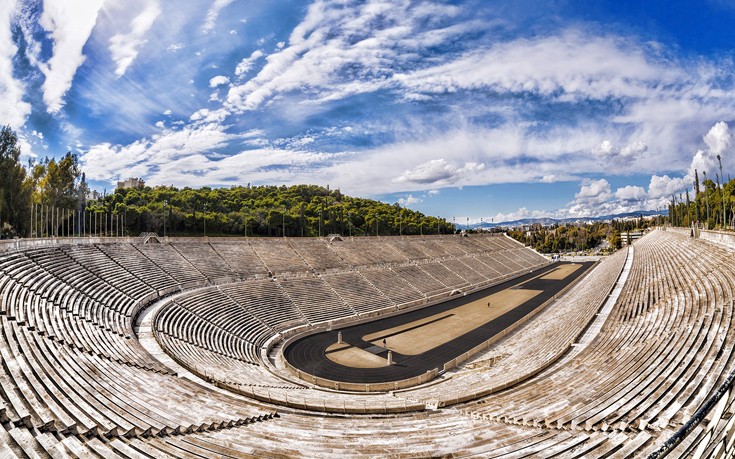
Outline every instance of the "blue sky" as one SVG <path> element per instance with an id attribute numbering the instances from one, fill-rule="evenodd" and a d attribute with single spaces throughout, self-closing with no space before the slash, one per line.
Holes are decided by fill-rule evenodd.
<path id="1" fill-rule="evenodd" d="M 0 124 L 8 124 L 20 134 L 24 158 L 58 157 L 69 150 L 78 154 L 92 186 L 111 190 L 119 177 L 140 176 L 150 185 L 203 186 L 312 183 L 332 186 L 352 195 L 372 197 L 459 221 L 501 220 L 532 216 L 582 216 L 665 207 L 671 196 L 692 187 L 694 169 L 714 177 L 719 153 L 726 173 L 734 166 L 735 64 L 735 1 L 719 0 L 695 2 L 631 1 L 559 1 L 261 0 L 203 0 L 179 2 L 156 0 L 0 0 Z"/>

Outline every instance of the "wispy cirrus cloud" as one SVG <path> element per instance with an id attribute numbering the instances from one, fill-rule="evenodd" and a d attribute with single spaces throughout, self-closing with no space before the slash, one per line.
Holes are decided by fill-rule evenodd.
<path id="1" fill-rule="evenodd" d="M 107 143 L 98 144 L 91 147 L 82 157 L 82 163 L 90 177 L 110 181 L 115 180 L 122 174 L 135 172 L 141 176 L 147 176 L 161 166 L 188 157 L 215 151 L 219 148 L 226 146 L 228 142 L 244 135 L 229 134 L 225 132 L 225 127 L 218 124 L 211 123 L 195 127 L 186 127 L 180 130 L 167 130 L 163 133 L 139 140 L 127 145 L 114 145 Z"/>
<path id="2" fill-rule="evenodd" d="M 518 38 L 471 50 L 458 57 L 443 64 L 407 73 L 396 74 L 396 78 L 403 86 L 422 93 L 440 94 L 462 90 L 475 90 L 480 89 L 503 93 L 529 93 L 565 101 L 633 97 L 650 97 L 652 88 L 659 86 L 677 84 L 691 79 L 683 70 L 665 61 L 659 61 L 640 44 L 617 36 L 598 36 L 588 31 L 577 29 L 569 29 L 552 35 L 530 38 Z"/>
<path id="3" fill-rule="evenodd" d="M 204 33 L 209 33 L 215 28 L 217 19 L 221 11 L 228 6 L 236 0 L 214 0 L 212 4 L 206 13 L 205 20 L 201 28 Z"/>
<path id="4" fill-rule="evenodd" d="M 17 13 L 17 4 L 15 0 L 0 0 L 0 98 L 3 102 L 0 106 L 0 125 L 9 125 L 14 129 L 20 128 L 24 123 L 31 110 L 31 105 L 23 100 L 25 90 L 22 83 L 14 78 L 14 71 L 13 59 L 18 50 L 12 38 L 11 22 Z"/>
<path id="5" fill-rule="evenodd" d="M 715 151 L 720 151 L 727 167 L 733 151 L 721 126 L 702 138 L 718 121 L 731 122 L 735 96 L 731 53 L 682 53 L 678 47 L 646 30 L 578 17 L 567 19 L 570 9 L 561 4 L 501 2 L 400 0 L 314 0 L 292 9 L 279 2 L 237 2 L 229 0 L 178 3 L 133 1 L 53 2 L 23 4 L 21 19 L 5 12 L 19 9 L 15 0 L 6 0 L 0 17 L 0 61 L 0 81 L 10 106 L 0 107 L 0 121 L 26 128 L 26 136 L 37 149 L 31 130 L 44 131 L 47 146 L 78 145 L 89 178 L 105 184 L 128 172 L 147 177 L 149 184 L 233 184 L 235 180 L 269 183 L 330 183 L 354 194 L 391 193 L 394 197 L 424 199 L 414 206 L 430 206 L 427 190 L 533 183 L 566 190 L 556 212 L 576 213 L 658 205 L 691 182 L 691 169 L 712 171 Z"/>
<path id="6" fill-rule="evenodd" d="M 236 77 L 244 77 L 254 66 L 258 59 L 264 56 L 263 50 L 255 50 L 249 56 L 242 59 L 237 65 L 235 69 L 235 73 Z"/>
<path id="7" fill-rule="evenodd" d="M 257 109 L 287 97 L 290 103 L 327 104 L 363 93 L 393 94 L 410 103 L 461 98 L 463 94 L 491 95 L 508 101 L 501 134 L 485 127 L 451 129 L 445 151 L 452 151 L 451 158 L 433 156 L 433 146 L 443 141 L 432 136 L 385 145 L 385 150 L 399 148 L 406 141 L 421 154 L 409 155 L 415 162 L 405 165 L 406 174 L 391 178 L 390 190 L 418 185 L 451 186 L 471 176 L 486 184 L 494 181 L 486 174 L 473 172 L 467 175 L 444 173 L 448 170 L 463 170 L 465 163 L 525 172 L 508 175 L 510 182 L 521 178 L 554 182 L 577 174 L 609 172 L 624 173 L 659 170 L 662 159 L 671 169 L 687 165 L 686 151 L 696 143 L 697 133 L 722 115 L 727 104 L 735 101 L 735 93 L 721 90 L 717 62 L 688 62 L 672 58 L 650 43 L 578 26 L 531 37 L 506 38 L 455 54 L 428 57 L 417 51 L 449 41 L 476 28 L 479 22 L 463 19 L 457 24 L 432 24 L 436 30 L 425 30 L 422 13 L 446 7 L 446 17 L 455 17 L 461 9 L 433 4 L 424 11 L 410 1 L 391 6 L 391 14 L 400 9 L 396 23 L 384 19 L 385 3 L 367 2 L 363 8 L 335 8 L 333 2 L 319 1 L 312 4 L 302 22 L 293 30 L 287 48 L 266 57 L 266 64 L 255 77 L 231 88 L 224 106 L 235 113 Z M 553 105 L 559 106 L 553 123 L 542 123 L 528 118 L 528 106 L 544 110 Z M 597 103 L 601 109 L 582 122 L 570 112 Z M 381 153 L 370 150 L 355 158 L 354 167 L 363 167 Z M 479 132 L 482 139 L 492 132 L 493 141 L 479 148 L 468 137 Z M 697 107 L 690 109 L 667 109 L 665 103 Z M 563 159 L 558 168 L 549 163 L 551 158 Z M 440 181 L 429 172 L 440 169 Z M 656 111 L 657 116 L 644 116 L 646 110 Z M 372 23 L 376 17 L 382 18 L 379 26 Z M 350 167 L 340 163 L 335 169 Z M 252 66 L 246 57 L 248 71 Z"/>
<path id="8" fill-rule="evenodd" d="M 40 67 L 45 77 L 43 85 L 43 99 L 47 106 L 48 113 L 57 114 L 64 105 L 64 96 L 70 87 L 77 69 L 85 60 L 82 50 L 94 27 L 104 0 L 45 0 L 43 6 L 43 13 L 39 22 L 45 31 L 49 33 L 53 41 L 53 54 L 49 60 Z"/>
<path id="9" fill-rule="evenodd" d="M 147 2 L 142 11 L 131 20 L 130 29 L 127 33 L 119 33 L 111 37 L 109 41 L 109 50 L 116 65 L 115 74 L 118 77 L 122 77 L 138 55 L 139 48 L 147 42 L 145 36 L 156 20 L 160 16 L 162 11 L 157 1 Z"/>
<path id="10" fill-rule="evenodd" d="M 447 42 L 482 27 L 482 23 L 475 21 L 446 27 L 435 18 L 453 18 L 461 10 L 454 6 L 438 4 L 424 4 L 409 1 L 389 2 L 374 0 L 364 2 L 350 1 L 346 3 L 318 0 L 309 6 L 306 16 L 291 32 L 287 46 L 277 52 L 266 57 L 266 64 L 255 77 L 229 91 L 226 106 L 236 112 L 254 110 L 275 97 L 295 91 L 313 101 L 328 101 L 366 92 L 371 92 L 391 87 L 393 74 L 405 66 L 411 66 L 421 50 L 429 46 Z"/>
<path id="11" fill-rule="evenodd" d="M 245 181 L 262 182 L 299 183 L 301 170 L 318 167 L 333 160 L 338 155 L 294 150 L 286 150 L 265 146 L 261 148 L 242 150 L 235 154 L 222 155 L 216 151 L 234 141 L 246 144 L 260 137 L 263 133 L 257 130 L 238 134 L 227 133 L 224 127 L 213 122 L 195 127 L 185 127 L 180 130 L 165 130 L 160 134 L 125 145 L 97 144 L 82 155 L 82 164 L 89 175 L 111 181 L 119 179 L 123 170 L 125 175 L 145 176 L 153 183 L 181 186 L 225 186 L 241 184 Z"/>

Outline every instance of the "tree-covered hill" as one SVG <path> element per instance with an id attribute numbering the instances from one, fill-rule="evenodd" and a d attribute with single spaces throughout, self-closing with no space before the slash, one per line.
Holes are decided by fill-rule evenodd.
<path id="1" fill-rule="evenodd" d="M 430 234 L 454 232 L 454 227 L 443 220 L 401 207 L 373 200 L 347 196 L 336 190 L 314 185 L 297 185 L 293 186 L 248 186 L 225 188 L 178 189 L 173 187 L 161 187 L 119 190 L 97 201 L 87 203 L 86 211 L 114 215 L 124 222 L 128 234 L 147 232 L 164 233 L 164 222 L 166 235 L 203 235 L 206 227 L 207 235 L 284 236 L 316 236 L 337 233 L 344 235 L 363 235 Z"/>
<path id="2" fill-rule="evenodd" d="M 46 158 L 39 161 L 30 161 L 26 167 L 20 163 L 21 153 L 17 136 L 8 125 L 0 128 L 0 237 L 33 237 L 85 235 L 135 235 L 145 232 L 182 236 L 210 235 L 255 236 L 323 236 L 336 233 L 344 235 L 404 235 L 447 233 L 454 232 L 454 226 L 443 220 L 392 204 L 344 195 L 339 191 L 313 185 L 279 186 L 244 186 L 228 188 L 199 188 L 149 187 L 117 190 L 113 193 L 94 200 L 88 200 L 89 191 L 77 156 L 69 153 L 57 160 Z"/>

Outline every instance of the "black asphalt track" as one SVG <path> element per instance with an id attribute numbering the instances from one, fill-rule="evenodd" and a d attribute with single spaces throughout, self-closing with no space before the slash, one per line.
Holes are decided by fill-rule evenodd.
<path id="1" fill-rule="evenodd" d="M 340 365 L 328 359 L 325 354 L 327 347 L 337 342 L 337 329 L 305 337 L 294 342 L 284 350 L 284 356 L 293 366 L 311 375 L 336 381 L 354 383 L 377 383 L 397 381 L 420 375 L 436 368 L 441 369 L 444 364 L 499 333 L 534 310 L 588 270 L 595 263 L 591 262 L 582 263 L 582 267 L 561 280 L 534 278 L 565 263 L 553 264 L 501 284 L 463 296 L 455 296 L 441 303 L 407 313 L 341 329 L 343 341 L 359 348 L 376 350 L 374 344 L 361 340 L 366 335 L 395 327 L 444 312 L 449 316 L 452 309 L 531 280 L 521 288 L 543 290 L 540 294 L 491 321 L 459 337 L 418 355 L 404 355 L 393 351 L 394 365 L 377 368 L 356 368 Z M 387 350 L 377 353 L 387 359 Z M 528 337 L 531 346 L 533 337 Z"/>

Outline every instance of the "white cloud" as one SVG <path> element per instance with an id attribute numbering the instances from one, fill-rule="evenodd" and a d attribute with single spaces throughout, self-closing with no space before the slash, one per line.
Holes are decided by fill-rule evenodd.
<path id="1" fill-rule="evenodd" d="M 531 134 L 516 124 L 507 124 L 491 129 L 466 126 L 440 133 L 431 128 L 413 125 L 394 133 L 398 141 L 374 148 L 349 154 L 341 161 L 313 173 L 308 180 L 321 183 L 341 183 L 346 192 L 371 194 L 378 188 L 386 192 L 416 192 L 439 187 L 484 185 L 498 183 L 515 183 L 545 181 L 579 180 L 569 170 L 604 172 L 608 169 L 600 164 L 587 152 L 595 134 L 585 126 L 557 130 L 544 134 Z M 454 118 L 461 125 L 461 118 Z M 569 156 L 569 151 L 578 152 Z M 352 133 L 362 132 L 362 128 Z"/>
<path id="2" fill-rule="evenodd" d="M 207 124 L 195 127 L 185 127 L 179 131 L 165 131 L 161 134 L 154 135 L 149 139 L 142 139 L 125 146 L 106 143 L 98 144 L 91 147 L 88 152 L 81 156 L 81 163 L 88 177 L 95 180 L 115 180 L 121 171 L 126 171 L 133 176 L 147 176 L 164 165 L 185 157 L 211 152 L 226 145 L 229 141 L 239 136 L 223 132 L 225 127 L 215 124 Z"/>
<path id="3" fill-rule="evenodd" d="M 168 116 L 170 116 L 172 114 L 172 110 L 168 109 L 163 112 L 163 115 Z"/>
<path id="4" fill-rule="evenodd" d="M 685 152 L 693 150 L 702 131 L 716 120 L 732 116 L 735 92 L 720 83 L 730 72 L 732 64 L 729 60 L 691 62 L 669 59 L 666 54 L 653 53 L 647 44 L 636 43 L 633 39 L 612 35 L 600 36 L 583 29 L 571 29 L 555 35 L 524 37 L 479 47 L 447 62 L 427 66 L 420 63 L 411 67 L 419 69 L 393 75 L 392 82 L 401 86 L 407 100 L 445 99 L 453 92 L 488 93 L 517 98 L 532 105 L 554 102 L 575 103 L 589 101 L 614 102 L 615 115 L 592 114 L 588 127 L 600 136 L 583 148 L 607 163 L 608 170 L 616 173 L 661 171 L 664 163 L 667 170 L 685 168 L 690 159 Z M 504 117 L 511 119 L 523 116 L 524 105 Z M 588 163 L 569 165 L 582 172 Z"/>
<path id="5" fill-rule="evenodd" d="M 230 83 L 230 79 L 227 77 L 222 75 L 218 75 L 210 79 L 209 84 L 209 88 L 214 88 L 221 85 L 226 85 Z"/>
<path id="6" fill-rule="evenodd" d="M 190 120 L 195 122 L 195 125 L 210 124 L 214 123 L 219 124 L 226 118 L 228 114 L 225 110 L 221 109 L 215 110 L 211 110 L 204 108 L 195 112 L 190 116 Z"/>
<path id="7" fill-rule="evenodd" d="M 122 169 L 133 176 L 143 176 L 150 185 L 171 184 L 178 186 L 224 186 L 246 183 L 279 183 L 292 184 L 303 183 L 302 170 L 315 168 L 326 162 L 332 161 L 339 155 L 267 148 L 245 151 L 232 155 L 221 155 L 216 152 L 234 140 L 255 141 L 264 133 L 256 130 L 238 134 L 227 134 L 223 127 L 215 124 L 193 127 L 186 127 L 179 131 L 169 131 L 125 145 L 97 144 L 81 156 L 82 164 L 90 179 L 111 181 L 116 179 Z"/>
<path id="8" fill-rule="evenodd" d="M 658 210 L 666 208 L 672 196 L 683 192 L 685 188 L 685 180 L 681 178 L 671 178 L 667 176 L 652 176 L 648 192 L 643 187 L 630 185 L 617 189 L 614 194 L 609 194 L 604 189 L 600 195 L 586 199 L 576 199 L 568 204 L 565 208 L 549 213 L 549 216 L 559 217 L 590 217 L 635 212 L 645 210 Z M 602 198 L 608 194 L 607 200 Z"/>
<path id="9" fill-rule="evenodd" d="M 161 9 L 157 1 L 148 2 L 144 10 L 131 21 L 130 30 L 127 34 L 117 34 L 111 37 L 109 48 L 113 60 L 116 64 L 116 68 L 115 73 L 117 77 L 123 76 L 128 68 L 136 58 L 140 49 L 147 41 L 144 37 L 161 13 Z"/>
<path id="10" fill-rule="evenodd" d="M 609 182 L 605 179 L 592 180 L 586 179 L 582 184 L 579 192 L 575 195 L 575 199 L 564 208 L 546 214 L 555 218 L 573 218 L 596 217 L 636 211 L 648 208 L 639 200 L 634 197 L 639 196 L 643 199 L 646 193 L 642 187 L 630 186 L 620 188 L 613 194 Z"/>
<path id="11" fill-rule="evenodd" d="M 465 163 L 460 166 L 448 163 L 444 158 L 429 161 L 418 165 L 411 170 L 407 170 L 402 174 L 394 179 L 393 182 L 400 183 L 408 182 L 416 184 L 433 184 L 446 185 L 456 183 L 465 176 L 484 169 L 485 165 L 472 162 Z"/>
<path id="12" fill-rule="evenodd" d="M 646 190 L 642 187 L 638 186 L 625 186 L 616 190 L 615 194 L 615 198 L 625 201 L 640 201 L 646 198 L 647 194 Z"/>
<path id="13" fill-rule="evenodd" d="M 252 68 L 254 64 L 258 59 L 265 54 L 260 50 L 256 50 L 248 57 L 243 59 L 236 67 L 235 71 L 235 75 L 239 77 L 249 72 Z"/>
<path id="14" fill-rule="evenodd" d="M 208 157 L 202 154 L 182 157 L 162 165 L 149 176 L 151 183 L 169 184 L 194 186 L 217 185 L 223 186 L 232 185 L 240 185 L 247 182 L 254 183 L 272 183 L 295 184 L 303 183 L 299 171 L 304 168 L 312 168 L 326 161 L 331 159 L 332 155 L 318 153 L 271 149 L 263 149 L 246 151 L 219 159 Z"/>
<path id="15" fill-rule="evenodd" d="M 194 121 L 198 121 L 205 118 L 209 115 L 210 111 L 209 109 L 204 108 L 197 111 L 190 116 L 190 120 Z"/>
<path id="16" fill-rule="evenodd" d="M 706 172 L 711 179 L 716 180 L 716 174 L 719 175 L 719 168 L 720 162 L 717 158 L 717 154 L 721 156 L 721 160 L 723 167 L 728 163 L 729 155 L 732 151 L 733 135 L 727 123 L 720 121 L 712 126 L 702 139 L 707 147 L 705 150 L 699 149 L 694 155 L 686 172 L 686 180 L 691 184 L 694 180 L 696 170 L 702 178 L 702 173 Z M 720 177 L 721 182 L 724 178 Z"/>
<path id="17" fill-rule="evenodd" d="M 610 140 L 605 140 L 593 148 L 592 152 L 599 156 L 606 156 L 614 154 L 614 148 Z"/>
<path id="18" fill-rule="evenodd" d="M 39 155 L 35 153 L 32 145 L 27 137 L 20 132 L 18 135 L 18 145 L 21 151 L 20 160 L 21 162 L 25 162 L 29 159 L 37 159 Z M 47 148 L 44 144 L 43 148 L 45 149 Z"/>
<path id="19" fill-rule="evenodd" d="M 630 143 L 622 148 L 615 147 L 610 140 L 605 140 L 593 147 L 592 152 L 596 155 L 604 158 L 608 161 L 613 161 L 617 158 L 619 160 L 630 160 L 640 156 L 648 150 L 648 146 L 643 141 L 639 140 Z"/>
<path id="20" fill-rule="evenodd" d="M 22 83 L 13 78 L 13 59 L 18 49 L 12 39 L 11 22 L 16 13 L 16 2 L 12 0 L 3 0 L 0 4 L 0 101 L 0 125 L 8 125 L 15 130 L 19 128 L 25 123 L 26 117 L 31 113 L 31 105 L 23 101 L 24 90 Z"/>
<path id="21" fill-rule="evenodd" d="M 592 216 L 644 210 L 664 209 L 675 195 L 677 198 L 687 190 L 693 189 L 695 168 L 703 179 L 702 171 L 707 171 L 712 178 L 717 167 L 716 152 L 724 152 L 728 150 L 732 136 L 726 123 L 717 122 L 703 138 L 708 148 L 699 150 L 693 155 L 689 166 L 681 177 L 652 174 L 647 191 L 643 187 L 631 185 L 619 188 L 612 195 L 609 183 L 604 179 L 585 181 L 575 199 L 559 213 L 566 216 Z M 635 151 L 637 153 L 625 153 L 639 155 L 647 151 L 647 146 L 641 142 L 634 142 L 625 148 Z M 597 150 L 606 154 L 614 154 L 614 147 L 603 142 Z"/>
<path id="22" fill-rule="evenodd" d="M 184 48 L 186 47 L 183 43 L 178 42 L 176 43 L 172 43 L 166 48 L 168 52 L 175 53 Z"/>
<path id="23" fill-rule="evenodd" d="M 466 89 L 486 88 L 497 92 L 530 93 L 557 97 L 563 100 L 573 100 L 579 98 L 599 100 L 611 97 L 641 97 L 650 93 L 650 88 L 660 82 L 676 83 L 686 75 L 674 67 L 663 66 L 649 59 L 642 47 L 613 36 L 593 36 L 582 31 L 571 29 L 561 34 L 530 39 L 522 38 L 507 42 L 500 42 L 488 48 L 470 51 L 449 63 L 396 76 L 400 83 L 415 91 L 431 93 L 443 93 Z"/>
<path id="24" fill-rule="evenodd" d="M 605 179 L 600 179 L 598 180 L 586 180 L 582 185 L 579 192 L 575 196 L 575 202 L 577 203 L 589 205 L 599 204 L 608 200 L 613 196 L 609 182 Z"/>
<path id="25" fill-rule="evenodd" d="M 202 26 L 202 32 L 207 33 L 213 30 L 216 24 L 217 19 L 222 9 L 233 3 L 234 0 L 214 0 L 206 15 L 204 23 Z"/>
<path id="26" fill-rule="evenodd" d="M 410 194 L 404 198 L 399 198 L 398 202 L 400 206 L 406 207 L 410 207 L 415 204 L 422 202 L 422 199 L 415 197 L 411 194 Z"/>
<path id="27" fill-rule="evenodd" d="M 711 150 L 698 150 L 692 159 L 691 165 L 688 170 L 688 176 L 694 177 L 696 169 L 701 178 L 703 173 L 708 173 L 714 181 L 715 177 L 715 173 L 719 173 L 718 165 L 719 166 L 716 155 L 711 152 Z"/>
<path id="28" fill-rule="evenodd" d="M 565 178 L 566 177 L 554 174 L 549 174 L 541 177 L 540 182 L 545 183 L 554 183 L 558 181 L 564 180 Z"/>
<path id="29" fill-rule="evenodd" d="M 648 146 L 643 141 L 639 140 L 629 144 L 621 149 L 620 153 L 623 157 L 627 158 L 638 157 L 644 153 L 648 150 Z"/>
<path id="30" fill-rule="evenodd" d="M 267 63 L 255 77 L 243 84 L 231 88 L 227 98 L 227 108 L 237 112 L 255 110 L 267 101 L 286 93 L 297 91 L 315 104 L 390 87 L 395 84 L 391 79 L 396 68 L 404 66 L 416 59 L 419 52 L 437 41 L 449 42 L 469 29 L 481 29 L 484 24 L 476 23 L 463 24 L 457 27 L 438 30 L 432 20 L 444 13 L 450 15 L 456 8 L 438 5 L 430 10 L 415 5 L 411 2 L 385 2 L 380 0 L 333 2 L 318 0 L 310 5 L 304 19 L 293 30 L 285 47 L 267 57 Z"/>
<path id="31" fill-rule="evenodd" d="M 311 135 L 304 135 L 288 138 L 281 138 L 274 141 L 275 146 L 286 148 L 292 150 L 300 150 L 309 145 L 315 142 L 315 137 Z"/>
<path id="32" fill-rule="evenodd" d="M 43 99 L 47 107 L 48 112 L 53 114 L 58 113 L 64 104 L 63 97 L 71 86 L 76 70 L 85 61 L 82 51 L 95 25 L 98 13 L 104 0 L 45 0 L 41 17 L 39 23 L 50 35 L 54 42 L 53 47 L 53 54 L 46 64 L 42 65 L 41 69 L 45 76 L 45 80 L 43 84 Z"/>
<path id="33" fill-rule="evenodd" d="M 673 178 L 666 175 L 661 176 L 653 175 L 649 184 L 648 195 L 651 199 L 655 199 L 659 198 L 664 199 L 670 199 L 672 195 L 677 195 L 686 189 L 691 183 L 683 177 L 675 177 Z"/>
<path id="34" fill-rule="evenodd" d="M 25 41 L 25 54 L 31 66 L 38 67 L 41 60 L 42 42 L 34 37 L 36 30 L 36 11 L 32 8 L 33 4 L 29 2 L 18 2 L 15 0 L 5 0 L 2 6 L 4 12 L 12 13 L 11 16 L 15 16 L 14 21 L 19 27 Z"/>
<path id="35" fill-rule="evenodd" d="M 436 189 L 430 189 L 432 190 L 428 190 L 427 194 L 430 196 L 435 196 L 440 194 L 440 190 Z"/>
<path id="36" fill-rule="evenodd" d="M 720 121 L 713 126 L 703 138 L 710 151 L 715 155 L 721 155 L 728 150 L 733 140 L 733 135 L 730 131 L 729 126 L 724 122 Z"/>
<path id="37" fill-rule="evenodd" d="M 419 165 L 411 170 L 407 170 L 400 176 L 395 179 L 395 181 L 400 182 L 433 183 L 451 178 L 457 167 L 450 166 L 445 159 L 435 159 Z"/>

